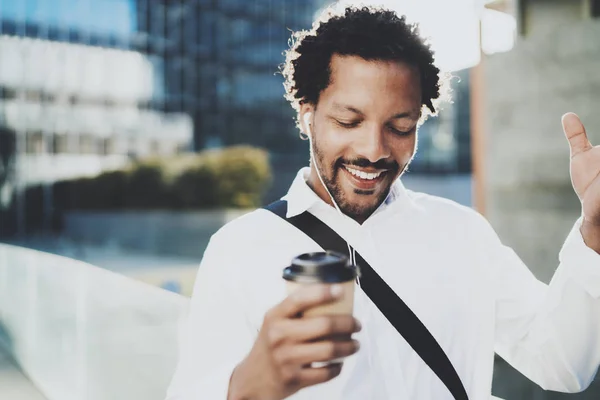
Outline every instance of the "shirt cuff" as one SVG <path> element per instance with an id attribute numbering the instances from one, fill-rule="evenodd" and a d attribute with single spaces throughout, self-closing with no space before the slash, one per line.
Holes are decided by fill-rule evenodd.
<path id="1" fill-rule="evenodd" d="M 587 291 L 593 298 L 600 298 L 600 255 L 586 245 L 581 234 L 580 230 L 583 219 L 584 218 L 580 217 L 569 234 L 559 254 L 559 259 L 561 264 L 566 270 L 572 279 Z"/>

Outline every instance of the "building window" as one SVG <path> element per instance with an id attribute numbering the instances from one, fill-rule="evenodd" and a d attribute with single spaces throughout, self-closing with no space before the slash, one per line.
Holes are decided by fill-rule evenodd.
<path id="1" fill-rule="evenodd" d="M 600 18 L 600 0 L 589 0 L 590 2 L 590 15 L 594 18 Z"/>
<path id="2" fill-rule="evenodd" d="M 81 134 L 79 137 L 79 149 L 78 153 L 81 154 L 93 154 L 97 153 L 97 151 L 95 137 L 89 134 Z"/>
<path id="3" fill-rule="evenodd" d="M 68 139 L 66 135 L 64 134 L 56 133 L 53 135 L 52 146 L 52 153 L 55 154 L 63 154 L 68 153 Z"/>
<path id="4" fill-rule="evenodd" d="M 103 155 L 111 155 L 116 153 L 116 146 L 115 139 L 111 137 L 107 138 L 105 138 L 101 139 L 100 150 L 100 154 Z"/>
<path id="5" fill-rule="evenodd" d="M 520 35 L 526 35 L 528 26 L 527 25 L 527 19 L 528 15 L 527 15 L 529 8 L 528 0 L 519 0 L 517 4 L 518 5 L 517 22 L 518 31 Z"/>
<path id="6" fill-rule="evenodd" d="M 26 132 L 26 154 L 40 154 L 44 153 L 44 137 L 42 133 L 38 131 L 34 132 Z"/>

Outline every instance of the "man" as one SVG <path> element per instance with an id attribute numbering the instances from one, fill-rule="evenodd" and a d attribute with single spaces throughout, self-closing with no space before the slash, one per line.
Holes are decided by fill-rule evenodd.
<path id="1" fill-rule="evenodd" d="M 309 32 L 300 33 L 288 54 L 284 72 L 288 100 L 298 113 L 298 126 L 311 141 L 311 166 L 300 171 L 287 194 L 288 217 L 308 211 L 331 227 L 351 245 L 407 304 L 436 339 L 456 371 L 470 399 L 490 399 L 494 351 L 543 388 L 568 392 L 581 391 L 589 385 L 600 363 L 600 157 L 600 147 L 592 147 L 577 116 L 567 113 L 562 120 L 571 148 L 571 173 L 574 187 L 582 203 L 582 216 L 575 224 L 560 253 L 561 264 L 549 286 L 537 281 L 512 250 L 503 246 L 489 224 L 475 212 L 447 200 L 406 190 L 399 179 L 416 152 L 417 127 L 427 114 L 435 113 L 442 85 L 431 49 L 420 37 L 417 29 L 391 11 L 350 7 L 341 15 L 328 15 Z M 298 254 L 322 249 L 306 235 L 268 210 L 259 209 L 227 225 L 212 237 L 197 277 L 181 359 L 169 391 L 169 400 L 312 399 L 453 399 L 445 385 L 406 342 L 358 287 L 356 293 L 354 316 L 298 318 L 300 312 L 338 297 L 340 288 L 317 286 L 299 290 L 287 297 L 281 271 Z M 340 368 L 339 364 L 312 369 L 311 363 L 349 356 Z M 350 334 L 355 338 L 335 342 L 330 338 Z"/>

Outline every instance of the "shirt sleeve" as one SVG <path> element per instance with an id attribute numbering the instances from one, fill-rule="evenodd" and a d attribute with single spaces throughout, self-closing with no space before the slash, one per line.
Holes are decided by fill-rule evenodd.
<path id="1" fill-rule="evenodd" d="M 237 364 L 242 361 L 251 348 L 255 335 L 247 322 L 243 304 L 238 295 L 239 291 L 231 251 L 226 245 L 227 240 L 217 238 L 218 232 L 211 240 L 204 255 L 196 278 L 188 316 L 181 333 L 179 359 L 177 367 L 167 393 L 167 400 L 227 400 L 230 377 Z"/>
<path id="2" fill-rule="evenodd" d="M 548 286 L 537 280 L 512 249 L 502 245 L 498 237 L 488 224 L 488 246 L 484 246 L 487 252 L 487 261 L 492 267 L 492 281 L 496 302 L 496 334 L 495 338 L 496 352 L 515 368 L 544 389 L 565 392 L 578 392 L 587 388 L 595 376 L 600 362 L 600 277 L 600 255 L 586 246 L 580 232 L 581 218 L 576 223 L 565 242 L 559 256 L 560 264 Z"/>

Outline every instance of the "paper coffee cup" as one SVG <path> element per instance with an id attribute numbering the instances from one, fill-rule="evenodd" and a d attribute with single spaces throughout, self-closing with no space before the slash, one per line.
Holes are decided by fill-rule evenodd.
<path id="1" fill-rule="evenodd" d="M 314 307 L 305 311 L 302 316 L 310 317 L 324 315 L 350 315 L 353 313 L 354 293 L 355 287 L 354 280 L 345 282 L 339 284 L 342 288 L 342 295 L 336 302 L 330 303 L 320 306 Z M 299 283 L 291 281 L 286 281 L 286 287 L 288 295 L 298 288 L 306 285 L 306 283 Z"/>
<path id="2" fill-rule="evenodd" d="M 352 265 L 344 255 L 339 253 L 329 251 L 302 254 L 292 260 L 292 264 L 283 270 L 283 277 L 286 281 L 286 287 L 288 295 L 299 288 L 308 285 L 321 284 L 336 284 L 342 286 L 342 296 L 334 302 L 308 309 L 303 313 L 303 317 L 311 317 L 323 315 L 352 315 L 353 311 L 355 285 L 354 283 L 359 274 L 359 270 L 357 266 Z M 343 358 L 329 362 L 312 364 L 313 367 L 319 367 L 334 363 L 342 362 Z"/>

